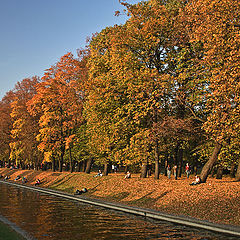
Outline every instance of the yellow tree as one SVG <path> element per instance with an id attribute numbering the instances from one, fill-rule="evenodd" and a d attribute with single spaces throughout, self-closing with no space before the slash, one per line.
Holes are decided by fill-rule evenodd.
<path id="1" fill-rule="evenodd" d="M 206 110 L 208 115 L 208 119 L 204 125 L 204 129 L 215 143 L 215 147 L 211 157 L 204 167 L 201 173 L 201 180 L 205 182 L 209 172 L 216 161 L 219 153 L 223 145 L 229 144 L 233 136 L 237 136 L 239 131 L 238 129 L 239 121 L 238 115 L 239 97 L 239 36 L 240 6 L 238 1 L 232 0 L 229 1 L 225 0 L 220 1 L 204 0 L 198 1 L 190 1 L 187 6 L 183 14 L 188 24 L 188 31 L 192 42 L 202 42 L 205 54 L 203 60 L 203 64 L 208 72 L 209 90 L 209 94 L 206 96 L 207 100 L 207 105 Z"/>
<path id="2" fill-rule="evenodd" d="M 149 135 L 149 130 L 153 128 L 153 125 L 162 120 L 169 113 L 170 97 L 174 85 L 173 76 L 173 65 L 170 57 L 173 52 L 176 52 L 176 42 L 174 38 L 175 34 L 175 22 L 181 2 L 175 1 L 175 5 L 171 5 L 173 1 L 152 0 L 133 5 L 121 3 L 126 6 L 131 18 L 125 23 L 125 34 L 118 38 L 122 40 L 122 47 L 126 53 L 122 55 L 126 58 L 121 63 L 128 71 L 124 69 L 126 81 L 128 81 L 128 91 L 132 99 L 130 108 L 139 129 L 137 134 L 134 138 L 139 137 L 141 139 Z M 152 159 L 155 164 L 155 178 L 159 179 L 159 167 L 160 161 L 159 156 L 159 142 L 157 138 L 149 139 L 147 145 L 138 149 L 141 151 L 145 149 L 145 156 L 152 156 L 142 160 L 143 168 L 142 177 L 146 177 L 146 172 L 148 161 Z M 133 68 L 127 65 L 133 63 Z M 138 148 L 132 146 L 136 151 Z M 132 141 L 133 144 L 138 141 Z M 153 155 L 149 153 L 153 151 Z"/>
<path id="3" fill-rule="evenodd" d="M 113 152 L 113 148 L 121 150 L 116 154 L 121 156 L 120 152 L 127 152 L 128 163 L 138 162 L 142 164 L 144 169 L 142 176 L 145 177 L 148 162 L 154 157 L 155 165 L 155 177 L 159 178 L 159 147 L 158 141 L 155 137 L 154 142 L 149 137 L 150 130 L 153 126 L 153 124 L 157 122 L 167 114 L 167 106 L 170 100 L 170 95 L 169 91 L 172 91 L 173 82 L 171 74 L 172 70 L 170 53 L 176 49 L 173 41 L 174 31 L 174 19 L 177 13 L 177 7 L 173 8 L 161 1 L 150 1 L 132 5 L 123 3 L 127 8 L 130 18 L 123 26 L 116 26 L 112 28 L 108 28 L 104 30 L 94 38 L 90 45 L 91 49 L 91 55 L 89 63 L 90 79 L 93 87 L 89 96 L 87 111 L 93 110 L 89 115 L 88 124 L 92 123 L 91 133 L 96 132 L 97 134 L 93 136 L 94 141 L 101 141 L 95 146 L 103 146 L 105 153 Z M 97 131 L 93 131 L 94 126 Z"/>
<path id="4" fill-rule="evenodd" d="M 119 91 L 124 91 L 119 89 L 118 81 L 113 74 L 112 68 L 113 68 L 112 62 L 113 46 L 112 41 L 119 27 L 116 26 L 111 28 L 107 28 L 103 30 L 92 39 L 90 45 L 91 52 L 88 63 L 89 70 L 88 93 L 87 100 L 85 106 L 85 114 L 87 122 L 87 130 L 90 136 L 89 145 L 95 153 L 95 160 L 100 160 L 98 161 L 106 167 L 104 171 L 106 175 L 108 174 L 107 167 L 109 162 L 114 159 L 113 154 L 122 145 L 123 137 L 119 137 L 125 133 L 119 131 L 122 124 L 118 114 L 121 110 L 122 104 L 124 101 L 124 95 Z"/>

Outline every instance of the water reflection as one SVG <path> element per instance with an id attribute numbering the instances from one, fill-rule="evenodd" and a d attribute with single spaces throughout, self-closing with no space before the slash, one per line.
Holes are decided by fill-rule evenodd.
<path id="1" fill-rule="evenodd" d="M 72 239 L 82 239 L 86 240 L 99 239 L 107 239 L 111 240 L 124 239 L 169 239 L 214 240 L 239 239 L 237 238 L 220 235 L 205 231 L 182 226 L 178 226 L 170 223 L 155 221 L 150 219 L 146 220 L 143 218 L 95 207 L 77 202 L 73 202 L 52 196 L 17 188 L 0 183 L 0 214 L 6 217 L 39 240 L 44 239 L 58 240 L 63 239 L 71 240 Z"/>

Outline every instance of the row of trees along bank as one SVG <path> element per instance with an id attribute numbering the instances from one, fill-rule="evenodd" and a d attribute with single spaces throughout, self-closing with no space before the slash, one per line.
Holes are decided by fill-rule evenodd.
<path id="1" fill-rule="evenodd" d="M 64 163 L 72 166 L 76 163 L 87 162 L 89 167 L 94 162 L 105 167 L 105 174 L 107 174 L 107 166 L 113 163 L 128 166 L 138 165 L 142 167 L 141 177 L 146 177 L 148 164 L 155 163 L 155 179 L 159 178 L 161 163 L 170 162 L 177 165 L 181 170 L 185 161 L 193 165 L 204 164 L 200 177 L 204 183 L 213 166 L 238 168 L 236 178 L 240 180 L 239 155 L 240 151 L 239 138 L 240 115 L 239 78 L 239 18 L 240 6 L 237 0 L 194 0 L 190 1 L 172 0 L 149 0 L 132 5 L 120 1 L 129 17 L 125 24 L 105 28 L 99 33 L 93 35 L 89 40 L 85 49 L 78 50 L 78 57 L 74 58 L 73 53 L 68 53 L 46 71 L 42 78 L 36 77 L 25 79 L 17 83 L 14 89 L 6 94 L 1 101 L 0 106 L 1 117 L 0 122 L 0 156 L 2 161 L 9 161 L 15 164 L 30 164 L 38 166 L 43 162 L 51 162 L 54 172 L 57 161 L 60 172 Z"/>

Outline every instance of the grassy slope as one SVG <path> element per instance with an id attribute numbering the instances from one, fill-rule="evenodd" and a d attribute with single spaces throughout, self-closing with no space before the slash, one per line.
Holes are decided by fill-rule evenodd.
<path id="1" fill-rule="evenodd" d="M 84 196 L 116 202 L 147 208 L 156 209 L 160 211 L 178 215 L 184 215 L 219 223 L 236 225 L 240 226 L 240 203 L 239 199 L 240 187 L 240 182 L 236 182 L 232 179 L 226 177 L 221 180 L 217 180 L 209 177 L 206 183 L 195 186 L 190 186 L 189 183 L 193 181 L 193 176 L 189 179 L 183 177 L 178 180 L 168 179 L 164 176 L 160 176 L 160 180 L 156 180 L 152 177 L 144 179 L 140 179 L 138 175 L 133 174 L 131 179 L 124 179 L 124 173 L 111 174 L 107 176 L 94 178 L 95 173 L 88 174 L 82 173 L 55 172 L 55 173 L 49 171 L 45 172 L 40 171 L 0 169 L 0 174 L 4 175 L 9 174 L 12 181 L 18 175 L 25 175 L 29 181 L 28 184 L 34 184 L 37 177 L 44 182 L 41 186 L 73 193 L 78 189 L 85 187 L 89 190 Z"/>
<path id="2" fill-rule="evenodd" d="M 8 226 L 4 224 L 0 221 L 0 240 L 22 240 L 26 239 L 24 238 L 17 233 Z"/>

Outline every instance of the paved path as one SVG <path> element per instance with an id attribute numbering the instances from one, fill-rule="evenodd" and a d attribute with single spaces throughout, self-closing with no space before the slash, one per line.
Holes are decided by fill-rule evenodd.
<path id="1" fill-rule="evenodd" d="M 81 202 L 93 205 L 111 209 L 124 212 L 142 216 L 152 218 L 158 220 L 167 221 L 172 223 L 184 225 L 192 227 L 199 228 L 220 233 L 224 234 L 228 234 L 240 237 L 240 227 L 220 224 L 216 224 L 206 221 L 188 217 L 178 216 L 163 213 L 153 210 L 135 207 L 129 206 L 123 204 L 106 202 L 101 200 L 84 197 L 83 195 L 78 196 L 59 191 L 38 187 L 14 183 L 6 181 L 0 181 L 0 183 L 3 183 L 18 187 L 24 188 L 30 190 L 41 192 L 47 194 L 49 194 L 67 199 Z"/>

